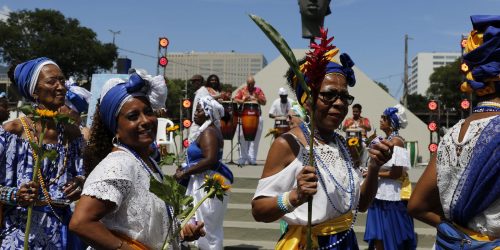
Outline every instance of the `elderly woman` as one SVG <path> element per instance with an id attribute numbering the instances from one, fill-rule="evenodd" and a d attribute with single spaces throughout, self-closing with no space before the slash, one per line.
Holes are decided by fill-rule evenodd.
<path id="1" fill-rule="evenodd" d="M 272 222 L 281 218 L 288 223 L 288 227 L 275 249 L 303 249 L 306 244 L 306 226 L 308 222 L 308 210 L 307 201 L 312 197 L 312 239 L 314 248 L 327 249 L 359 249 L 352 229 L 357 211 L 365 211 L 376 193 L 378 181 L 378 173 L 380 166 L 390 159 L 392 143 L 384 140 L 370 148 L 371 160 L 368 167 L 368 176 L 361 185 L 361 172 L 353 164 L 343 137 L 335 132 L 343 120 L 354 97 L 349 95 L 348 86 L 354 86 L 355 82 L 354 73 L 351 68 L 354 64 L 346 53 L 340 56 L 342 65 L 332 59 L 339 50 L 329 45 L 325 31 L 321 43 L 310 45 L 316 49 L 308 54 L 306 63 L 300 68 L 313 95 L 308 97 L 299 85 L 293 84 L 292 88 L 296 91 L 297 98 L 310 114 L 314 112 L 314 126 L 311 131 L 304 123 L 279 137 L 274 141 L 268 154 L 264 169 L 252 202 L 252 214 L 257 221 Z M 314 139 L 313 155 L 315 166 L 309 166 L 309 139 Z M 306 100 L 310 97 L 315 104 L 314 111 Z M 289 80 L 292 84 L 296 80 Z"/>
<path id="2" fill-rule="evenodd" d="M 84 174 L 81 154 L 82 138 L 77 126 L 48 121 L 43 132 L 40 121 L 35 122 L 31 116 L 26 116 L 9 122 L 0 128 L 0 188 L 3 213 L 2 244 L 1 249 L 19 249 L 23 247 L 26 223 L 27 205 L 34 205 L 29 240 L 29 249 L 78 249 L 79 242 L 77 238 L 68 232 L 67 228 L 71 213 L 69 204 L 73 201 L 79 199 L 84 180 Z M 66 92 L 64 75 L 56 63 L 48 58 L 38 58 L 10 67 L 9 78 L 23 97 L 31 101 L 37 109 L 56 111 L 64 105 Z M 44 132 L 43 147 L 47 150 L 53 149 L 58 153 L 55 161 L 43 160 L 39 174 L 39 180 L 43 185 L 31 181 L 37 155 L 34 154 L 30 141 L 34 141 L 39 137 Z M 50 199 L 51 203 L 46 202 Z"/>
<path id="3" fill-rule="evenodd" d="M 161 182 L 163 175 L 156 162 L 149 157 L 150 152 L 149 146 L 156 137 L 157 121 L 153 108 L 164 106 L 166 95 L 166 86 L 162 76 L 151 77 L 147 75 L 141 76 L 134 72 L 126 83 L 120 79 L 110 79 L 103 87 L 92 125 L 90 143 L 85 152 L 85 166 L 91 171 L 85 184 L 81 198 L 78 203 L 70 223 L 70 229 L 85 239 L 92 248 L 101 249 L 160 249 L 167 235 L 171 236 L 178 226 L 170 206 L 149 191 L 151 177 Z M 200 232 L 203 222 L 197 226 L 189 225 L 182 230 L 186 239 Z M 175 237 L 172 245 L 176 250 L 179 246 Z"/>
<path id="4" fill-rule="evenodd" d="M 404 140 L 399 134 L 399 129 L 404 129 L 407 125 L 407 121 L 404 107 L 401 104 L 385 109 L 380 120 L 380 128 L 386 135 L 386 140 L 391 141 L 394 145 L 392 158 L 382 166 L 378 174 L 379 178 L 378 190 L 375 198 L 368 210 L 364 240 L 369 242 L 369 249 L 375 249 L 395 250 L 402 249 L 416 249 L 416 243 L 413 220 L 407 213 L 407 201 L 410 197 L 411 191 L 411 185 L 409 181 L 407 172 L 411 166 L 409 158 L 409 153 L 404 147 Z"/>
<path id="5" fill-rule="evenodd" d="M 437 154 L 433 155 L 426 169 L 420 178 L 411 197 L 408 206 L 410 214 L 415 218 L 433 226 L 437 226 L 436 249 L 467 249 L 473 245 L 479 249 L 498 249 L 500 245 L 500 156 L 499 152 L 500 136 L 499 130 L 500 124 L 500 16 L 470 16 L 474 29 L 470 34 L 466 43 L 461 70 L 466 76 L 466 80 L 460 87 L 462 91 L 474 93 L 479 102 L 473 110 L 473 114 L 466 119 L 461 120 L 448 131 L 439 144 Z"/>
<path id="6" fill-rule="evenodd" d="M 224 144 L 222 134 L 220 130 L 220 120 L 224 113 L 224 107 L 210 96 L 205 96 L 199 100 L 194 115 L 194 122 L 201 127 L 194 136 L 194 140 L 187 149 L 187 160 L 185 168 L 176 170 L 175 178 L 181 180 L 189 178 L 189 182 L 187 186 L 187 194 L 193 196 L 194 199 L 193 204 L 197 204 L 205 195 L 205 191 L 200 187 L 204 184 L 205 176 L 212 175 L 217 172 L 226 178 L 226 182 L 233 183 L 233 174 L 226 165 L 221 162 Z M 196 243 L 200 249 L 223 249 L 223 240 L 224 236 L 223 227 L 223 219 L 227 206 L 229 197 L 225 195 L 223 201 L 214 198 L 204 202 L 195 213 L 195 220 L 204 222 L 207 233 L 205 237 L 199 239 Z"/>

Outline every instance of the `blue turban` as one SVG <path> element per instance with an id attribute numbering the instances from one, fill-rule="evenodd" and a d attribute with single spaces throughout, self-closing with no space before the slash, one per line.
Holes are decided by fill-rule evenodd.
<path id="1" fill-rule="evenodd" d="M 338 64 L 338 63 L 334 61 L 330 61 L 327 65 L 325 74 L 334 73 L 338 73 L 344 75 L 349 86 L 352 87 L 355 85 L 356 81 L 354 73 L 355 72 L 351 69 L 354 65 L 354 63 L 350 57 L 347 53 L 343 53 L 339 56 L 341 64 Z"/>
<path id="2" fill-rule="evenodd" d="M 398 104 L 396 106 L 387 108 L 384 110 L 383 115 L 387 117 L 390 120 L 391 126 L 394 130 L 404 129 L 407 125 L 407 121 L 405 113 L 405 109 L 402 105 Z"/>
<path id="3" fill-rule="evenodd" d="M 56 63 L 50 59 L 45 57 L 41 57 L 24 62 L 16 66 L 14 73 L 14 78 L 16 86 L 20 94 L 29 100 L 33 102 L 33 95 L 40 72 L 43 66 L 51 64 L 59 67 Z"/>
<path id="4" fill-rule="evenodd" d="M 481 89 L 487 85 L 483 82 L 489 78 L 498 77 L 500 74 L 500 16 L 492 15 L 476 15 L 471 17 L 474 30 L 469 37 L 468 43 L 466 49 L 469 51 L 463 56 L 463 60 L 471 70 L 471 72 L 473 79 L 468 77 L 468 81 L 467 81 L 474 90 Z M 482 40 L 479 36 L 482 35 Z"/>
<path id="5" fill-rule="evenodd" d="M 150 103 L 153 108 L 159 108 L 164 107 L 167 95 L 167 88 L 163 76 L 157 76 L 153 77 L 149 75 L 140 75 L 137 73 L 133 73 L 127 81 L 115 78 L 107 81 L 102 90 L 101 95 L 99 111 L 100 111 L 100 116 L 108 130 L 113 133 L 116 133 L 117 125 L 117 117 L 124 103 L 133 97 L 139 96 L 143 96 L 147 97 Z"/>

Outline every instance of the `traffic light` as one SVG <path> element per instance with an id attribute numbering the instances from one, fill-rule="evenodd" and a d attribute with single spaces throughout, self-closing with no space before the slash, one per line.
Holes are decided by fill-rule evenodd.
<path id="1" fill-rule="evenodd" d="M 464 110 L 470 110 L 468 109 L 472 106 L 471 105 L 470 101 L 466 98 L 464 99 L 462 99 L 460 103 L 460 107 Z"/>
<path id="2" fill-rule="evenodd" d="M 186 119 L 183 119 L 182 123 L 184 128 L 186 128 L 186 129 L 190 127 L 191 127 L 192 123 L 193 122 L 189 119 L 185 118 Z"/>
<path id="3" fill-rule="evenodd" d="M 159 66 L 165 68 L 168 64 L 168 59 L 164 56 L 163 56 L 159 58 L 158 62 Z"/>
<path id="4" fill-rule="evenodd" d="M 428 146 L 428 150 L 432 153 L 436 153 L 438 148 L 438 144 L 436 143 L 430 143 Z"/>
<path id="5" fill-rule="evenodd" d="M 434 100 L 431 100 L 429 101 L 427 106 L 430 111 L 435 111 L 437 110 L 439 106 L 438 107 L 438 102 Z"/>
<path id="6" fill-rule="evenodd" d="M 183 108 L 188 109 L 190 109 L 192 105 L 192 103 L 190 99 L 183 99 L 182 104 Z"/>
<path id="7" fill-rule="evenodd" d="M 438 126 L 436 122 L 435 121 L 431 121 L 430 123 L 429 121 L 428 128 L 430 132 L 436 132 L 438 130 Z"/>
<path id="8" fill-rule="evenodd" d="M 160 37 L 159 40 L 159 46 L 162 48 L 167 48 L 169 44 L 169 42 L 168 38 L 164 37 Z"/>
<path id="9" fill-rule="evenodd" d="M 188 148 L 190 144 L 188 139 L 187 138 L 183 140 L 183 144 L 182 142 L 184 148 Z"/>
<path id="10" fill-rule="evenodd" d="M 440 109 L 438 101 L 434 100 L 430 100 L 427 105 L 427 106 L 429 113 L 429 121 L 427 125 L 427 127 L 430 133 L 430 143 L 428 147 L 428 149 L 431 153 L 435 153 L 437 150 L 437 146 L 439 142 L 439 135 L 437 135 L 437 139 L 438 141 L 437 143 L 433 141 L 434 139 L 433 133 L 437 132 L 439 131 L 440 117 Z M 434 119 L 433 115 L 437 115 L 437 119 Z"/>

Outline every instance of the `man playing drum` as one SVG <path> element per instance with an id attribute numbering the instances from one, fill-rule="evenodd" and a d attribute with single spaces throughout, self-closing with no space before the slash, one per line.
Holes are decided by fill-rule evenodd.
<path id="1" fill-rule="evenodd" d="M 275 128 L 279 132 L 275 135 L 276 137 L 288 131 L 290 128 L 287 117 L 289 111 L 291 107 L 292 100 L 288 99 L 288 94 L 285 88 L 281 87 L 278 92 L 279 98 L 274 101 L 271 106 L 269 113 L 269 117 L 275 119 Z"/>
<path id="2" fill-rule="evenodd" d="M 247 78 L 247 85 L 239 90 L 235 96 L 234 101 L 243 106 L 242 109 L 242 115 L 241 120 L 243 129 L 240 129 L 240 158 L 238 162 L 241 165 L 248 163 L 252 165 L 256 165 L 256 159 L 260 137 L 262 132 L 263 122 L 260 112 L 260 105 L 266 105 L 266 99 L 262 89 L 255 86 L 255 81 L 252 75 Z M 244 113 L 252 115 L 256 112 L 249 111 L 250 112 L 244 112 L 246 107 L 249 107 L 250 111 L 254 106 L 258 106 L 258 112 L 255 113 L 258 119 L 248 119 Z M 247 121 L 259 120 L 257 124 L 244 124 Z M 243 130 L 248 131 L 254 134 L 244 136 Z M 254 140 L 246 140 L 245 137 L 248 138 L 254 138 Z"/>

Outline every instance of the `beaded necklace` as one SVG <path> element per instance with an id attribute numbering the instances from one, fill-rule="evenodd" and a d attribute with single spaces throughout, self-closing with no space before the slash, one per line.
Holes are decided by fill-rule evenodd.
<path id="1" fill-rule="evenodd" d="M 484 102 L 480 102 L 477 106 L 473 108 L 473 113 L 492 112 L 500 112 L 500 103 L 489 101 L 485 101 Z"/>
<path id="2" fill-rule="evenodd" d="M 41 168 L 39 168 L 38 171 L 38 177 L 39 181 L 44 197 L 47 202 L 47 204 L 53 213 L 56 218 L 60 221 L 62 221 L 61 217 L 57 214 L 51 204 L 52 203 L 52 199 L 49 193 L 45 184 L 44 177 L 43 179 Z M 20 119 L 21 123 L 25 131 L 26 135 L 29 140 L 33 140 L 33 137 L 31 133 L 27 123 L 24 117 Z M 36 164 L 36 163 L 38 156 L 35 150 L 34 151 L 32 147 L 33 162 Z M 28 145 L 31 147 L 31 144 Z"/>
<path id="3" fill-rule="evenodd" d="M 354 202 L 355 191 L 354 186 L 353 167 L 352 160 L 345 146 L 346 144 L 345 140 L 334 131 L 333 137 L 341 150 L 341 154 L 343 155 L 346 160 L 346 168 L 349 175 L 349 189 L 345 188 L 338 182 L 330 171 L 327 165 L 321 159 L 313 148 L 313 152 L 315 161 L 313 162 L 319 161 L 322 168 L 326 170 L 329 176 L 334 182 L 335 186 L 347 194 L 344 195 L 341 191 L 340 194 L 344 197 L 348 194 L 350 194 L 350 199 L 349 208 L 345 211 L 341 211 L 336 207 L 328 194 L 326 187 L 326 184 L 320 170 L 316 169 L 320 181 L 324 191 L 331 206 L 340 214 L 344 214 L 352 210 L 352 206 Z M 348 231 L 339 239 L 331 244 L 327 246 L 319 247 L 318 250 L 325 250 L 330 249 L 338 245 L 351 233 L 357 218 L 358 208 L 356 207 L 352 222 L 350 227 Z M 304 123 L 301 123 L 299 127 L 300 127 L 307 141 L 309 141 L 310 136 L 309 129 L 305 127 Z M 316 143 L 319 144 L 319 142 L 315 139 Z"/>
<path id="4" fill-rule="evenodd" d="M 158 181 L 162 182 L 164 177 L 164 176 L 161 171 L 158 167 L 157 164 L 152 164 L 155 169 L 159 175 L 160 179 L 157 178 L 152 171 L 148 166 L 137 153 L 136 151 L 132 149 L 125 145 L 119 142 L 113 145 L 131 154 L 140 162 L 142 167 L 147 171 L 149 175 L 156 179 Z M 172 223 L 172 232 L 176 232 L 178 227 L 180 226 L 178 221 L 176 221 L 174 214 L 174 212 L 171 206 L 165 203 L 167 209 L 167 213 L 174 223 Z"/>

